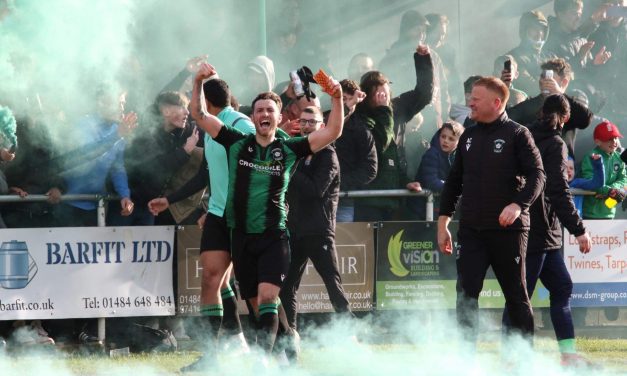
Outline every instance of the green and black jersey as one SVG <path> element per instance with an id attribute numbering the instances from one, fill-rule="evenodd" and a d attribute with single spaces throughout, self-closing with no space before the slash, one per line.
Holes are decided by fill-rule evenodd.
<path id="1" fill-rule="evenodd" d="M 287 190 L 290 177 L 297 160 L 312 153 L 307 138 L 301 137 L 286 139 L 277 139 L 266 147 L 262 147 L 257 144 L 254 134 L 248 135 L 228 126 L 223 126 L 214 140 L 226 148 L 229 173 L 229 189 L 226 207 L 227 226 L 249 233 L 262 233 L 267 229 L 286 229 L 287 208 L 285 195 Z"/>

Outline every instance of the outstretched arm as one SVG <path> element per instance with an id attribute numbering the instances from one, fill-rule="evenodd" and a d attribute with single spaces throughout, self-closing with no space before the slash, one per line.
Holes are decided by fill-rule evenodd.
<path id="1" fill-rule="evenodd" d="M 314 153 L 320 150 L 332 142 L 339 138 L 342 132 L 344 115 L 342 92 L 341 86 L 338 83 L 334 88 L 333 94 L 331 95 L 332 99 L 332 107 L 328 121 L 325 127 L 316 131 L 311 133 L 308 137 L 310 148 Z"/>
<path id="2" fill-rule="evenodd" d="M 217 73 L 214 67 L 207 63 L 202 63 L 195 77 L 191 103 L 190 104 L 190 110 L 191 114 L 198 126 L 213 138 L 217 136 L 223 124 L 218 118 L 208 113 L 203 105 L 204 96 L 202 92 L 202 84 L 204 80 L 209 78 Z"/>

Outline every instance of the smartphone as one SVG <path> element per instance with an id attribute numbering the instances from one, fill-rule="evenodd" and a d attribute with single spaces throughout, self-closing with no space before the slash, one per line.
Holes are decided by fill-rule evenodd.
<path id="1" fill-rule="evenodd" d="M 504 61 L 504 70 L 510 73 L 511 73 L 511 59 L 510 61 L 509 59 Z"/>
<path id="2" fill-rule="evenodd" d="M 541 78 L 553 78 L 554 76 L 553 70 L 543 70 Z"/>
<path id="3" fill-rule="evenodd" d="M 620 6 L 616 5 L 615 5 L 608 7 L 608 8 L 606 12 L 607 17 L 615 18 L 626 17 L 627 19 L 627 7 Z"/>

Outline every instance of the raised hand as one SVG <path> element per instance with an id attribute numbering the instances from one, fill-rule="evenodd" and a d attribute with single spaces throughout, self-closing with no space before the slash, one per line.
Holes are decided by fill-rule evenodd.
<path id="1" fill-rule="evenodd" d="M 197 81 L 203 81 L 217 74 L 217 72 L 215 68 L 211 65 L 205 62 L 204 62 L 202 63 L 201 63 L 195 77 L 196 82 Z"/>
<path id="2" fill-rule="evenodd" d="M 209 56 L 205 54 L 205 55 L 196 56 L 189 59 L 186 64 L 186 70 L 191 73 L 193 74 L 197 73 L 197 72 L 200 67 L 202 63 L 206 63 L 208 57 Z"/>

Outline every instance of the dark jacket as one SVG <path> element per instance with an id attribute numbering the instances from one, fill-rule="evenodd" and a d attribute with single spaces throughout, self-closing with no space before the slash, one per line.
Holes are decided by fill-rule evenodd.
<path id="1" fill-rule="evenodd" d="M 540 89 L 538 81 L 541 73 L 540 65 L 547 60 L 556 56 L 542 48 L 538 49 L 534 48 L 528 38 L 528 29 L 540 27 L 544 32 L 545 41 L 549 34 L 548 20 L 540 13 L 531 11 L 523 14 L 520 19 L 519 26 L 519 30 L 520 44 L 506 54 L 513 56 L 518 66 L 519 77 L 515 81 L 515 86 L 530 95 L 538 93 Z"/>
<path id="2" fill-rule="evenodd" d="M 408 180 L 396 140 L 403 137 L 395 137 L 404 134 L 406 124 L 431 101 L 431 97 L 433 93 L 433 70 L 430 56 L 424 56 L 414 52 L 414 60 L 416 72 L 416 84 L 415 88 L 392 99 L 392 108 L 385 106 L 370 108 L 365 101 L 358 104 L 355 113 L 373 119 L 371 132 L 374 138 L 377 155 L 377 175 L 375 179 L 363 188 L 368 190 L 383 189 L 395 189 L 404 188 Z M 398 199 L 382 197 L 378 198 L 360 199 L 357 203 L 375 207 L 394 209 L 398 208 Z"/>
<path id="3" fill-rule="evenodd" d="M 18 187 L 31 194 L 45 194 L 52 188 L 58 188 L 61 192 L 65 191 L 65 182 L 60 176 L 60 167 L 58 160 L 54 158 L 51 141 L 45 124 L 33 120 L 29 118 L 18 118 L 16 132 L 19 142 L 19 146 L 14 160 L 7 164 L 5 171 L 8 187 Z M 51 205 L 45 202 L 33 202 L 29 203 L 5 204 L 5 210 L 15 210 L 27 212 L 34 214 L 40 214 L 51 210 Z"/>
<path id="4" fill-rule="evenodd" d="M 423 156 L 417 173 L 415 179 L 421 183 L 421 186 L 434 192 L 441 192 L 444 186 L 444 182 L 448 176 L 455 156 L 455 151 L 451 154 L 446 153 L 441 150 L 439 139 L 441 128 L 432 138 L 430 147 Z"/>
<path id="5" fill-rule="evenodd" d="M 335 147 L 341 171 L 340 190 L 345 191 L 363 189 L 364 186 L 372 181 L 377 176 L 377 157 L 374 139 L 370 129 L 374 127 L 373 120 L 362 115 L 354 113 L 346 119 L 341 136 L 335 143 Z M 342 199 L 342 203 L 350 203 L 349 199 Z"/>
<path id="6" fill-rule="evenodd" d="M 451 154 L 446 153 L 441 150 L 439 138 L 441 132 L 440 128 L 432 138 L 430 146 L 422 158 L 414 180 L 419 181 L 422 187 L 433 192 L 441 192 L 444 186 L 445 181 L 447 178 L 454 160 L 455 152 Z M 407 204 L 410 211 L 420 220 L 426 218 L 426 201 L 424 197 L 412 197 L 407 199 Z M 439 211 L 439 202 L 440 200 L 439 195 L 434 198 L 434 208 L 435 210 L 434 217 L 437 218 Z"/>
<path id="7" fill-rule="evenodd" d="M 567 148 L 560 136 L 560 131 L 543 122 L 538 121 L 529 127 L 542 158 L 546 176 L 546 188 L 532 205 L 530 210 L 531 224 L 528 243 L 528 252 L 535 252 L 561 249 L 562 243 L 562 231 L 560 223 L 564 225 L 572 235 L 577 236 L 584 234 L 586 230 L 573 202 L 568 183 L 566 179 Z"/>
<path id="8" fill-rule="evenodd" d="M 289 183 L 287 198 L 289 207 L 288 218 L 288 228 L 292 237 L 296 238 L 307 235 L 327 235 L 334 236 L 335 232 L 336 216 L 339 195 L 340 181 L 340 167 L 335 150 L 332 146 L 327 146 L 313 155 L 309 161 L 305 158 L 301 159 Z"/>
<path id="9" fill-rule="evenodd" d="M 165 131 L 160 123 L 151 121 L 142 126 L 131 140 L 125 151 L 125 164 L 128 176 L 132 199 L 135 205 L 143 205 L 152 199 L 163 195 L 168 183 L 177 172 L 190 158 L 183 148 L 188 138 L 193 132 L 193 125 L 188 122 L 185 128 L 181 129 L 177 128 L 169 132 Z"/>
<path id="10" fill-rule="evenodd" d="M 539 117 L 545 98 L 542 94 L 522 102 L 517 105 L 507 109 L 508 114 L 512 120 L 518 123 L 526 125 L 534 123 Z M 568 121 L 563 125 L 562 134 L 569 132 L 576 132 L 577 129 L 585 129 L 590 125 L 593 115 L 587 108 L 575 100 L 570 95 L 565 95 L 570 105 L 571 111 L 571 115 Z M 574 156 L 574 147 L 575 137 L 572 137 L 567 144 L 569 155 Z"/>
<path id="11" fill-rule="evenodd" d="M 481 123 L 466 129 L 460 138 L 455 159 L 441 196 L 440 215 L 452 217 L 458 200 L 462 194 L 460 226 L 464 226 L 477 229 L 503 229 L 499 223 L 499 215 L 505 207 L 512 203 L 518 204 L 522 210 L 521 216 L 505 229 L 520 230 L 528 229 L 530 224 L 528 209 L 544 187 L 545 177 L 540 154 L 529 131 L 524 127 L 509 119 L 505 112 L 490 124 Z"/>

